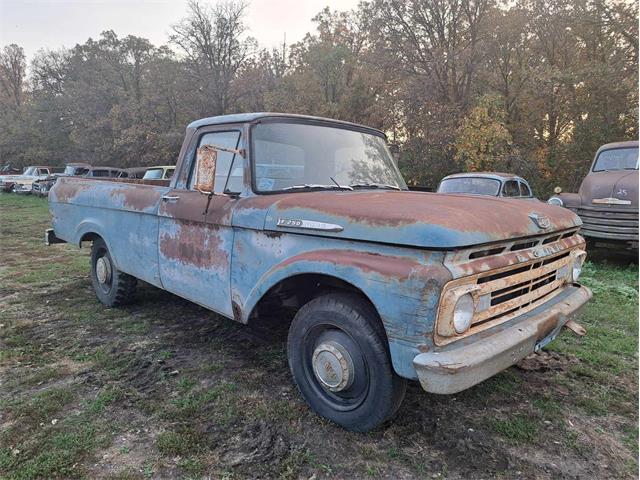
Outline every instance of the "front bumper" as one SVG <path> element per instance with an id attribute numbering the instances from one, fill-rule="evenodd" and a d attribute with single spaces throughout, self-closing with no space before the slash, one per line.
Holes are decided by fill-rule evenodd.
<path id="1" fill-rule="evenodd" d="M 578 311 L 593 295 L 587 287 L 574 284 L 548 302 L 505 324 L 450 344 L 446 348 L 419 354 L 412 360 L 422 387 L 427 392 L 442 394 L 453 394 L 466 389 L 492 376 L 514 364 L 553 340 L 567 322 L 570 316 Z"/>

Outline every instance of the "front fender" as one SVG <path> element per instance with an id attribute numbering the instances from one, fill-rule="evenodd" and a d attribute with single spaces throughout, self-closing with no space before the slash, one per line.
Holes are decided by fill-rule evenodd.
<path id="1" fill-rule="evenodd" d="M 383 323 L 389 343 L 393 365 L 399 375 L 409 378 L 417 378 L 412 362 L 416 354 L 432 346 L 432 333 L 436 310 L 442 286 L 451 279 L 451 274 L 442 264 L 443 254 L 438 252 L 430 252 L 366 243 L 288 234 L 283 234 L 276 237 L 265 233 L 245 230 L 237 232 L 234 242 L 234 252 L 232 262 L 232 299 L 235 305 L 234 309 L 240 321 L 247 322 L 250 313 L 262 297 L 273 287 L 285 279 L 304 274 L 321 274 L 336 278 L 351 285 L 362 293 L 375 307 Z"/>
<path id="2" fill-rule="evenodd" d="M 577 193 L 566 193 L 562 193 L 553 195 L 553 197 L 559 198 L 563 203 L 563 207 L 571 209 L 578 209 L 581 205 L 581 196 Z"/>

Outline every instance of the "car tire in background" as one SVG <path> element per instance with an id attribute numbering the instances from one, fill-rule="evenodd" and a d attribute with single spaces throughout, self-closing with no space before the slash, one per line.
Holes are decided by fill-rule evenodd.
<path id="1" fill-rule="evenodd" d="M 102 238 L 98 238 L 93 241 L 91 252 L 91 278 L 94 289 L 99 300 L 108 307 L 116 307 L 130 303 L 134 297 L 137 284 L 136 278 L 117 269 L 114 264 L 105 242 Z"/>
<path id="2" fill-rule="evenodd" d="M 348 293 L 328 293 L 310 301 L 300 309 L 293 320 L 289 331 L 287 347 L 289 365 L 294 379 L 302 395 L 315 412 L 349 430 L 363 432 L 375 428 L 394 415 L 403 400 L 406 389 L 406 380 L 398 376 L 393 369 L 383 326 L 373 306 L 359 295 Z"/>

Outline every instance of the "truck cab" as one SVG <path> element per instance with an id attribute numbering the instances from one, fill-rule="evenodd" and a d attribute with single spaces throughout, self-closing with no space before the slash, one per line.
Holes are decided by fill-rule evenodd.
<path id="1" fill-rule="evenodd" d="M 418 381 L 427 392 L 450 395 L 477 384 L 551 342 L 592 294 L 578 282 L 585 255 L 580 219 L 569 210 L 538 201 L 409 191 L 388 149 L 384 133 L 371 127 L 317 117 L 270 113 L 252 113 L 205 118 L 189 124 L 172 180 L 151 180 L 60 178 L 49 194 L 53 228 L 46 233 L 47 242 L 91 243 L 91 280 L 99 300 L 112 308 L 135 300 L 135 283 L 141 279 L 241 323 L 261 322 L 267 316 L 289 323 L 287 354 L 292 377 L 306 401 L 319 414 L 350 430 L 366 431 L 384 422 L 397 411 L 409 380 Z"/>

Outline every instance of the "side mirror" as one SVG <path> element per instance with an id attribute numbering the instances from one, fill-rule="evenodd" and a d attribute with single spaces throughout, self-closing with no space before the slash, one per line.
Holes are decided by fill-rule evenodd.
<path id="1" fill-rule="evenodd" d="M 215 175 L 217 159 L 217 150 L 215 147 L 208 145 L 204 145 L 197 149 L 195 176 L 194 189 L 204 194 L 210 195 L 214 194 Z"/>

